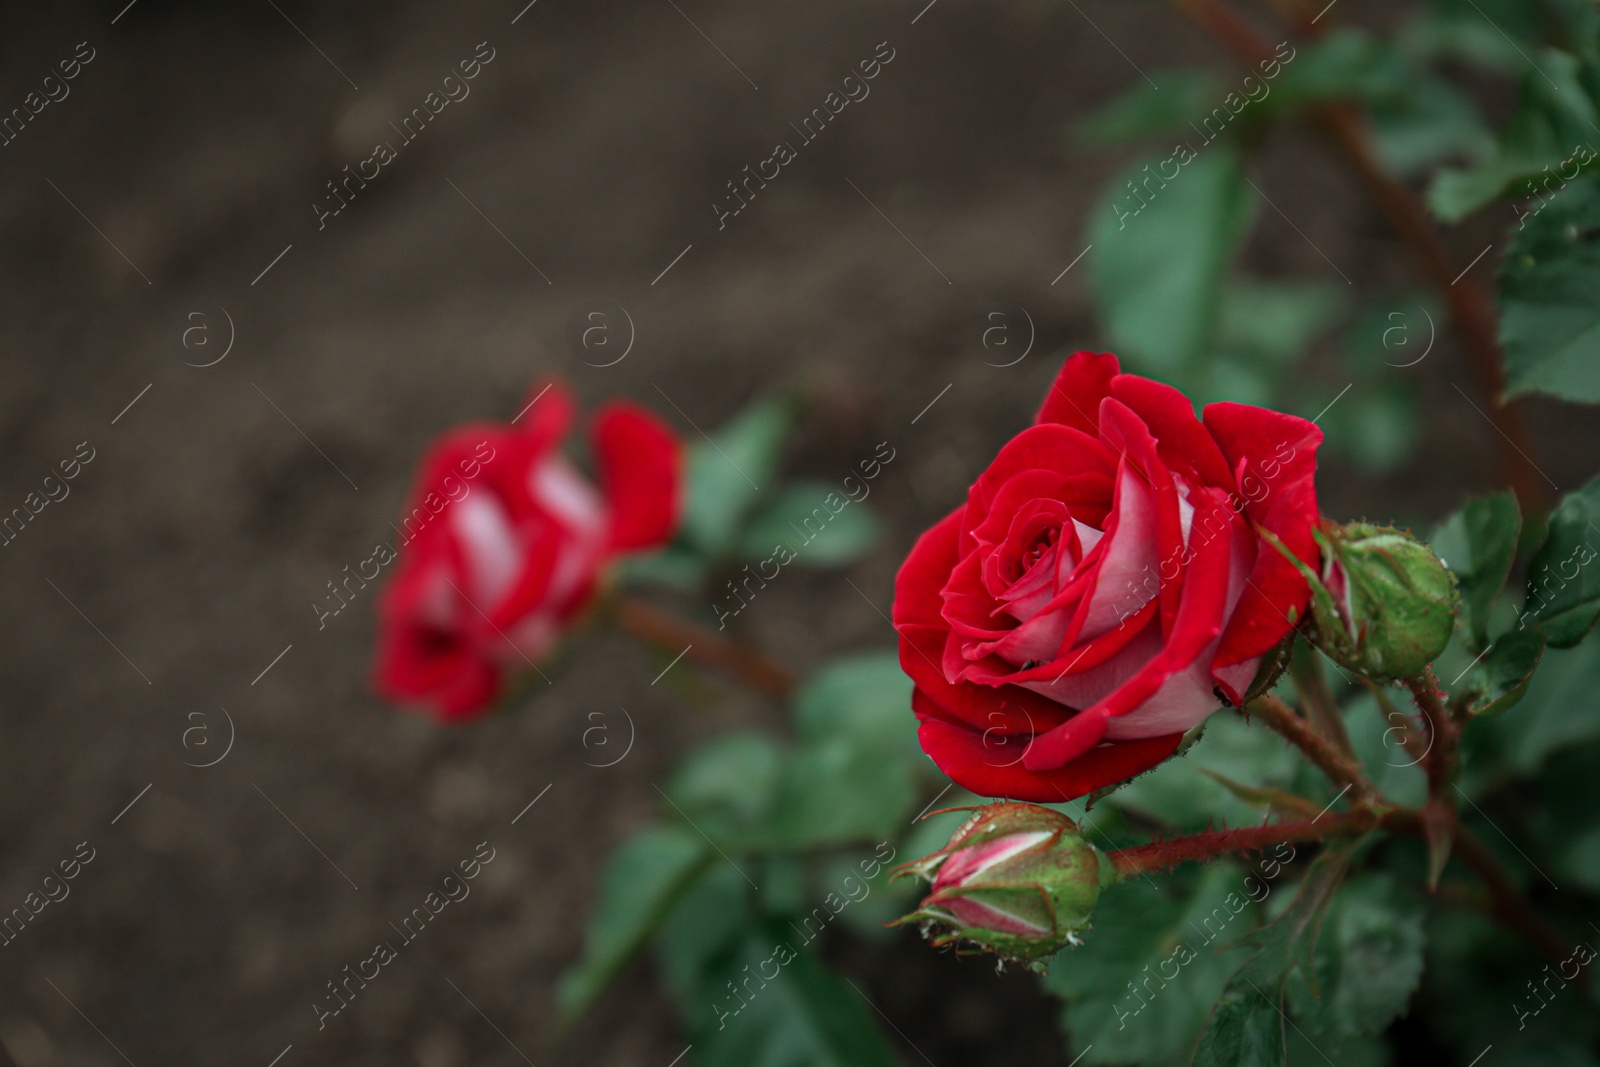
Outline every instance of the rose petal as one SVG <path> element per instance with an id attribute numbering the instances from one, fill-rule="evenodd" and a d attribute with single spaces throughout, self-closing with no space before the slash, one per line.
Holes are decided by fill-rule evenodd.
<path id="1" fill-rule="evenodd" d="M 1131 465 L 1143 477 L 1151 492 L 1155 521 L 1155 546 L 1159 562 L 1146 576 L 1158 579 L 1163 632 L 1170 632 L 1182 587 L 1182 566 L 1180 561 L 1185 558 L 1182 510 L 1173 476 L 1159 456 L 1155 441 L 1145 424 L 1124 404 L 1113 398 L 1103 402 L 1101 416 L 1102 435 L 1108 444 L 1122 455 L 1125 464 Z M 1166 575 L 1169 567 L 1175 571 L 1174 575 Z"/>
<path id="2" fill-rule="evenodd" d="M 1066 425 L 1092 436 L 1098 436 L 1098 415 L 1101 401 L 1110 394 L 1111 381 L 1121 370 L 1115 355 L 1078 351 L 1067 359 L 1050 388 L 1036 416 L 1035 425 L 1053 423 Z"/>
<path id="3" fill-rule="evenodd" d="M 1134 412 L 1154 436 L 1163 462 L 1171 469 L 1185 474 L 1192 480 L 1231 492 L 1235 490 L 1231 468 L 1216 442 L 1197 417 L 1192 403 L 1182 392 L 1164 383 L 1134 375 L 1123 374 L 1111 383 L 1110 394 Z"/>
<path id="4" fill-rule="evenodd" d="M 1311 532 L 1318 515 L 1315 485 L 1316 451 L 1324 435 L 1314 424 L 1291 415 L 1233 403 L 1214 403 L 1205 408 L 1204 423 L 1232 467 L 1241 471 L 1239 488 L 1248 517 L 1276 535 L 1299 558 L 1314 567 L 1319 553 Z M 1263 655 L 1291 630 L 1290 611 L 1301 617 L 1309 598 L 1309 587 L 1294 566 L 1272 547 L 1263 545 L 1258 549 L 1243 598 L 1229 621 L 1217 654 L 1217 666 L 1225 667 Z"/>
<path id="5" fill-rule="evenodd" d="M 1051 469 L 1080 474 L 1113 475 L 1116 469 L 1115 458 L 1100 441 L 1077 429 L 1057 424 L 1042 424 L 1024 430 L 1004 446 L 991 464 L 978 478 L 969 490 L 961 548 L 964 555 L 976 543 L 971 531 L 981 524 L 989 514 L 995 499 L 1006 484 L 1021 473 L 1037 469 Z"/>
<path id="6" fill-rule="evenodd" d="M 989 503 L 989 513 L 971 532 L 978 544 L 992 546 L 1001 543 L 1010 531 L 1015 513 L 1030 501 L 1038 499 L 1060 501 L 1077 517 L 1077 509 L 1101 510 L 1112 495 L 1112 479 L 1109 473 L 1099 471 L 1075 474 L 1053 469 L 1036 468 L 1020 471 L 1000 486 Z"/>
<path id="7" fill-rule="evenodd" d="M 1058 768 L 1082 751 L 1083 736 L 1103 736 L 1105 719 L 1136 714 L 1172 675 L 1189 666 L 1221 632 L 1228 587 L 1231 538 L 1206 539 L 1198 548 L 1190 566 L 1172 631 L 1166 635 L 1166 645 L 1132 679 L 1061 727 L 1036 739 L 1024 759 L 1029 769 L 1044 770 Z M 1195 490 L 1197 514 L 1226 506 L 1219 492 L 1209 489 Z M 1080 719 L 1086 720 L 1082 726 L 1072 725 Z"/>
<path id="8" fill-rule="evenodd" d="M 1103 552 L 1093 572 L 1093 587 L 1084 598 L 1071 636 L 1074 642 L 1090 640 L 1112 628 L 1159 594 L 1161 583 L 1156 580 L 1157 552 L 1157 521 L 1155 494 L 1130 465 L 1125 464 L 1118 477 L 1116 502 L 1102 542 Z"/>
<path id="9" fill-rule="evenodd" d="M 607 551 L 614 552 L 652 547 L 668 541 L 678 524 L 683 495 L 681 481 L 681 444 L 662 421 L 638 406 L 616 401 L 601 408 L 595 419 L 593 440 L 599 477 L 610 513 Z"/>
<path id="10" fill-rule="evenodd" d="M 1063 720 L 1071 711 L 1014 685 L 990 688 L 948 681 L 940 665 L 950 632 L 942 617 L 938 584 L 953 564 L 962 511 L 958 508 L 921 536 L 897 576 L 892 618 L 899 637 L 899 660 L 924 700 L 934 701 L 946 717 L 984 730 L 998 725 L 1009 732 L 1047 729 Z"/>
<path id="11" fill-rule="evenodd" d="M 1021 761 L 1029 740 L 1025 737 L 991 735 L 986 744 L 984 734 L 926 714 L 919 708 L 919 742 L 926 753 L 958 785 L 978 795 L 1043 803 L 1064 802 L 1142 773 L 1173 755 L 1183 735 L 1098 746 L 1063 768 L 1030 772 Z"/>

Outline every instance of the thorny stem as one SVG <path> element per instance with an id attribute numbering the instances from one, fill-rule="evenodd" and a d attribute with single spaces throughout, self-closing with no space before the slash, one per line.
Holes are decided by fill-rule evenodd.
<path id="1" fill-rule="evenodd" d="M 1422 810 L 1422 818 L 1429 854 L 1429 889 L 1435 889 L 1461 830 L 1454 800 L 1445 789 L 1453 783 L 1458 756 L 1460 727 L 1458 721 L 1445 709 L 1444 696 L 1432 667 L 1427 667 L 1417 676 L 1404 680 L 1402 684 L 1409 690 L 1427 726 L 1428 738 L 1422 761 L 1427 778 L 1428 798 Z"/>
<path id="2" fill-rule="evenodd" d="M 1429 732 L 1429 747 L 1425 764 L 1431 796 L 1445 804 L 1444 789 L 1450 784 L 1455 768 L 1459 742 L 1460 727 L 1454 716 L 1447 710 L 1437 676 L 1429 666 L 1418 676 L 1404 680 L 1403 684 L 1410 692 L 1427 725 Z"/>
<path id="3" fill-rule="evenodd" d="M 1354 752 L 1344 719 L 1323 673 L 1320 660 L 1315 655 L 1293 655 L 1290 660 L 1289 671 L 1301 703 L 1306 711 L 1306 716 L 1318 730 L 1348 756 L 1353 756 Z"/>
<path id="4" fill-rule="evenodd" d="M 1426 758 L 1432 746 L 1418 735 L 1415 721 L 1396 706 L 1383 686 L 1362 676 L 1361 682 L 1374 697 L 1390 730 L 1399 729 L 1402 744 L 1413 761 L 1412 765 L 1421 764 Z"/>
<path id="5" fill-rule="evenodd" d="M 1570 954 L 1570 947 L 1559 931 L 1537 914 L 1500 862 L 1476 835 L 1458 821 L 1453 800 L 1445 792 L 1452 783 L 1457 763 L 1461 723 L 1448 707 L 1438 677 L 1430 665 L 1417 676 L 1403 680 L 1429 727 L 1430 743 L 1425 762 L 1430 798 L 1422 816 L 1423 837 L 1428 835 L 1430 819 L 1448 819 L 1447 830 L 1456 854 L 1479 875 L 1491 893 L 1490 914 L 1500 923 L 1525 939 L 1549 961 L 1558 964 Z M 1580 984 L 1587 988 L 1588 979 L 1585 973 Z"/>
<path id="6" fill-rule="evenodd" d="M 1279 699 L 1267 693 L 1245 706 L 1245 711 L 1258 717 L 1270 727 L 1306 753 L 1309 759 L 1336 784 L 1350 787 L 1356 794 L 1354 799 L 1358 805 L 1369 805 L 1377 799 L 1377 793 L 1360 764 Z"/>
<path id="7" fill-rule="evenodd" d="M 1107 854 L 1121 880 L 1151 871 L 1163 870 L 1184 862 L 1207 860 L 1229 853 L 1254 851 L 1279 843 L 1321 840 L 1329 836 L 1346 836 L 1361 833 L 1388 822 L 1389 816 L 1381 816 L 1370 808 L 1297 822 L 1288 822 L 1230 830 L 1213 831 L 1112 851 Z"/>
<path id="8" fill-rule="evenodd" d="M 1275 844 L 1319 840 L 1332 836 L 1353 836 L 1378 828 L 1426 839 L 1423 814 L 1408 808 L 1381 813 L 1370 808 L 1308 820 L 1232 830 L 1212 831 L 1108 852 L 1107 856 L 1120 880 L 1170 868 L 1180 863 L 1210 860 L 1226 854 L 1256 851 Z M 1523 938 L 1548 961 L 1556 965 L 1569 957 L 1572 949 L 1566 938 L 1534 911 L 1498 860 L 1475 834 L 1464 828 L 1458 829 L 1456 854 L 1478 875 L 1490 893 L 1489 915 L 1507 929 Z M 1586 973 L 1578 982 L 1587 989 Z"/>
<path id="9" fill-rule="evenodd" d="M 1491 419 L 1505 474 L 1525 508 L 1542 510 L 1550 500 L 1545 480 L 1531 457 L 1534 448 L 1519 408 L 1504 401 L 1505 380 L 1491 295 L 1474 278 L 1461 276 L 1435 231 L 1419 196 L 1388 173 L 1378 158 L 1369 126 L 1358 110 L 1347 104 L 1328 103 L 1314 110 L 1314 121 L 1344 154 L 1389 224 L 1410 249 L 1421 272 L 1446 300 L 1479 395 L 1498 413 L 1498 420 Z M 1273 45 L 1258 30 L 1219 0 L 1173 0 L 1174 7 L 1213 35 L 1240 60 L 1249 66 L 1273 56 Z"/>
<path id="10" fill-rule="evenodd" d="M 762 693 L 781 701 L 788 698 L 797 683 L 792 673 L 755 650 L 729 640 L 709 630 L 687 622 L 640 599 L 623 596 L 617 598 L 613 606 L 614 616 L 621 628 L 673 655 L 682 653 L 694 661 L 735 677 Z"/>

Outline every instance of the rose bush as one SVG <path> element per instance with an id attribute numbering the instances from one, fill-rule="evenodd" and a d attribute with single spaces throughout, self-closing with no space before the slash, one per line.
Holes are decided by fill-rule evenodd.
<path id="1" fill-rule="evenodd" d="M 1185 733 L 1223 704 L 1243 702 L 1265 654 L 1283 639 L 1306 610 L 1309 588 L 1293 564 L 1262 539 L 1262 527 L 1310 566 L 1317 562 L 1315 469 L 1320 430 L 1299 417 L 1234 403 L 1209 404 L 1200 420 L 1188 399 L 1170 386 L 1121 372 L 1114 355 L 1079 352 L 1066 361 L 1032 425 L 1009 442 L 970 488 L 967 500 L 919 539 L 897 576 L 894 609 L 902 666 L 915 683 L 913 700 L 922 748 L 956 783 L 980 795 L 1049 802 L 1071 799 L 1148 769 L 1171 755 Z"/>
<path id="2" fill-rule="evenodd" d="M 559 451 L 575 417 L 572 399 L 561 385 L 539 386 L 519 425 L 471 424 L 449 431 L 427 450 L 402 521 L 404 543 L 396 574 L 380 600 L 376 685 L 392 701 L 425 704 L 441 719 L 463 719 L 482 712 L 498 698 L 511 671 L 546 655 L 575 614 L 589 601 L 603 567 L 618 554 L 662 545 L 676 529 L 681 507 L 681 447 L 672 433 L 649 412 L 626 402 L 611 402 L 597 411 L 591 431 L 599 488 L 577 471 Z"/>

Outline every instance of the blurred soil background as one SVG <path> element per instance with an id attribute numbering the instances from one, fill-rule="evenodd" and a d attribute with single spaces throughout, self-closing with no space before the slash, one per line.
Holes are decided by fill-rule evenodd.
<path id="1" fill-rule="evenodd" d="M 889 532 L 879 552 L 847 572 L 792 573 L 743 614 L 748 635 L 801 672 L 845 651 L 891 644 L 887 612 L 895 566 L 918 532 L 958 502 L 969 480 L 1029 417 L 1067 350 L 1104 345 L 1078 271 L 1059 274 L 1084 248 L 1085 216 L 1119 156 L 1072 146 L 1065 129 L 1146 69 L 1220 58 L 1199 32 L 1156 4 L 955 0 L 787 5 L 695 0 L 414 3 L 114 3 L 21 6 L 7 14 L 0 111 L 15 106 L 84 41 L 95 57 L 1 152 L 0 512 L 9 512 L 84 441 L 95 458 L 0 554 L 0 589 L 10 620 L 0 658 L 0 910 L 11 909 L 84 840 L 96 851 L 71 888 L 0 951 L 0 1044 L 20 1067 L 273 1062 L 381 1065 L 668 1065 L 686 1044 L 647 964 L 635 968 L 561 1048 L 548 1046 L 555 980 L 576 955 L 603 857 L 662 804 L 655 787 L 689 746 L 738 724 L 778 722 L 779 711 L 708 676 L 715 700 L 693 703 L 654 679 L 667 660 L 616 634 L 582 638 L 513 713 L 460 730 L 387 708 L 368 687 L 374 588 L 319 630 L 313 603 L 391 533 L 415 461 L 432 436 L 461 421 L 512 418 L 536 375 L 561 374 L 588 405 L 622 394 L 654 407 L 688 439 L 772 388 L 798 385 L 812 401 L 787 461 L 790 473 L 837 479 L 886 439 L 898 453 L 872 492 Z M 837 938 L 828 950 L 901 1031 L 941 1066 L 1065 1062 L 1050 1001 L 1028 977 L 929 952 L 907 931 L 880 949 Z M 1252 173 L 1283 213 L 1264 211 L 1244 258 L 1253 273 L 1327 280 L 1329 256 L 1369 295 L 1415 288 L 1408 260 L 1335 157 L 1308 133 L 1273 142 Z M 1423 385 L 1423 446 L 1377 484 L 1330 460 L 1321 484 L 1327 513 L 1429 524 L 1467 490 L 1495 485 L 1495 431 L 1453 388 L 1473 389 L 1446 335 L 1411 373 Z M 482 876 L 320 1033 L 311 1005 L 483 840 L 497 851 Z M 494 54 L 478 78 L 320 231 L 312 204 L 485 41 Z M 875 80 L 742 211 L 717 228 L 727 183 L 764 158 L 883 41 L 894 55 Z M 1540 465 L 1565 490 L 1594 470 L 1600 450 L 1573 408 L 1530 403 Z M 610 367 L 572 342 L 572 323 L 605 304 L 625 307 L 637 335 L 626 359 Z M 638 725 L 634 751 L 613 768 L 587 766 L 588 713 L 621 707 Z M 1022 307 L 1036 330 L 1029 356 L 1012 366 L 1001 357 L 982 344 L 990 313 Z M 1314 355 L 1298 385 L 1312 411 L 1348 383 L 1333 354 Z M 1447 234 L 1463 265 L 1497 234 Z M 1344 18 L 1382 17 L 1382 6 L 1345 1 Z"/>

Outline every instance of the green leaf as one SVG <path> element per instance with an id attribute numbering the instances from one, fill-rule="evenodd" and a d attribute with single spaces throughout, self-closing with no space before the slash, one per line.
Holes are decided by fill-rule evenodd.
<path id="1" fill-rule="evenodd" d="M 1426 55 L 1443 59 L 1458 59 L 1496 73 L 1517 75 L 1527 70 L 1528 59 L 1518 40 L 1528 44 L 1541 38 L 1541 21 L 1549 14 L 1549 5 L 1521 0 L 1433 0 L 1425 8 L 1417 30 L 1415 46 Z"/>
<path id="2" fill-rule="evenodd" d="M 1593 545 L 1600 541 L 1600 477 L 1562 498 L 1550 517 L 1545 541 L 1534 556 L 1529 569 L 1528 598 L 1522 619 L 1537 621 L 1544 628 L 1550 647 L 1569 648 L 1580 642 L 1600 615 L 1600 567 L 1589 566 L 1597 556 Z"/>
<path id="3" fill-rule="evenodd" d="M 1237 966 L 1238 953 L 1219 954 L 1219 946 L 1257 920 L 1241 868 L 1221 861 L 1197 871 L 1181 871 L 1172 877 L 1131 880 L 1106 889 L 1096 907 L 1093 926 L 1084 936 L 1085 943 L 1053 956 L 1044 985 L 1068 1004 L 1062 1021 L 1070 1036 L 1068 1060 L 1081 1053 L 1083 1064 L 1168 1064 L 1182 1062 L 1194 1046 L 1210 1007 Z"/>
<path id="4" fill-rule="evenodd" d="M 1500 197 L 1536 195 L 1542 200 L 1553 194 L 1561 200 L 1567 182 L 1597 164 L 1594 151 L 1579 152 L 1594 135 L 1591 124 L 1600 118 L 1592 95 L 1593 71 L 1589 62 L 1562 51 L 1547 49 L 1540 51 L 1536 68 L 1523 76 L 1519 103 L 1494 153 L 1470 168 L 1439 172 L 1428 192 L 1429 205 L 1437 215 L 1453 223 Z"/>
<path id="5" fill-rule="evenodd" d="M 1419 73 L 1399 96 L 1368 107 L 1376 149 L 1387 167 L 1401 177 L 1417 176 L 1439 162 L 1456 159 L 1479 160 L 1494 149 L 1494 138 L 1469 97 L 1441 78 Z"/>
<path id="6" fill-rule="evenodd" d="M 897 1059 L 875 1021 L 875 1011 L 863 994 L 815 960 L 788 929 L 770 925 L 747 938 L 723 975 L 738 992 L 722 987 L 722 995 L 704 1010 L 711 1015 L 694 1028 L 697 1067 L 897 1067 Z"/>
<path id="7" fill-rule="evenodd" d="M 1328 411 L 1322 424 L 1335 448 L 1346 454 L 1368 472 L 1379 474 L 1391 471 L 1410 455 L 1418 438 L 1420 421 L 1414 398 L 1401 381 L 1391 379 L 1362 387 Z M 1308 418 L 1316 413 L 1306 410 Z"/>
<path id="8" fill-rule="evenodd" d="M 658 828 L 645 831 L 622 845 L 608 861 L 591 921 L 583 958 L 563 975 L 558 990 L 558 1009 L 568 1023 L 582 1013 L 619 973 L 661 925 L 674 905 L 705 870 L 713 855 L 705 840 L 690 830 Z"/>
<path id="9" fill-rule="evenodd" d="M 786 486 L 761 505 L 740 537 L 740 556 L 745 559 L 767 561 L 779 566 L 792 562 L 807 566 L 836 566 L 853 562 L 866 554 L 878 540 L 882 528 L 864 502 L 855 502 L 836 485 L 817 481 L 802 481 Z M 768 576 L 763 568 L 757 572 L 769 581 L 778 571 Z M 778 552 L 779 545 L 788 549 L 787 556 Z"/>
<path id="10" fill-rule="evenodd" d="M 919 758 L 920 750 L 915 743 L 910 703 L 912 687 L 894 652 L 875 652 L 856 655 L 833 661 L 807 678 L 795 694 L 793 716 L 800 738 L 819 743 L 842 737 L 863 750 Z"/>
<path id="11" fill-rule="evenodd" d="M 1204 829 L 1212 820 L 1240 826 L 1260 819 L 1254 804 L 1238 799 L 1229 788 L 1204 772 L 1211 771 L 1231 781 L 1301 793 L 1319 781 L 1295 749 L 1285 744 L 1279 736 L 1259 725 L 1252 726 L 1235 714 L 1217 714 L 1207 721 L 1205 732 L 1182 759 L 1169 760 L 1107 797 L 1106 804 L 1190 832 Z"/>
<path id="12" fill-rule="evenodd" d="M 1311 983 L 1316 979 L 1314 955 L 1318 932 L 1332 896 L 1343 879 L 1355 842 L 1344 840 L 1327 847 L 1311 865 L 1286 911 L 1246 940 L 1259 950 L 1230 977 L 1211 1015 L 1191 1062 L 1194 1067 L 1284 1067 L 1288 1061 L 1283 1003 L 1289 975 L 1299 969 Z"/>
<path id="13" fill-rule="evenodd" d="M 909 682 L 889 655 L 865 655 L 834 663 L 808 682 L 797 695 L 795 714 L 800 743 L 788 749 L 763 733 L 748 732 L 721 737 L 700 749 L 675 774 L 665 794 L 676 809 L 668 818 L 684 818 L 730 851 L 792 851 L 887 840 L 899 836 L 916 808 L 917 771 L 924 761 L 910 742 Z"/>
<path id="14" fill-rule="evenodd" d="M 784 399 L 770 398 L 751 405 L 711 435 L 710 441 L 693 441 L 688 450 L 686 503 L 682 528 L 686 539 L 703 553 L 717 557 L 733 552 L 745 520 L 761 491 L 771 487 L 793 419 L 792 405 Z"/>
<path id="15" fill-rule="evenodd" d="M 895 1067 L 895 1060 L 865 998 L 819 964 L 793 929 L 760 916 L 754 909 L 755 895 L 735 870 L 720 862 L 673 913 L 659 940 L 663 978 L 677 1005 L 695 1052 L 695 1067 Z"/>
<path id="16" fill-rule="evenodd" d="M 1224 989 L 1191 1061 L 1192 1067 L 1285 1067 L 1288 1061 L 1284 1014 L 1279 1006 L 1248 977 L 1238 977 Z"/>
<path id="17" fill-rule="evenodd" d="M 728 970 L 743 943 L 759 931 L 759 918 L 753 907 L 754 892 L 738 871 L 719 859 L 673 910 L 658 935 L 656 944 L 662 980 L 682 1016 L 692 1027 L 702 1026 L 713 1002 L 728 994 L 721 975 Z"/>
<path id="18" fill-rule="evenodd" d="M 814 909 L 818 901 L 827 907 L 827 893 L 840 894 L 849 901 L 836 916 L 854 938 L 879 944 L 904 936 L 903 930 L 884 926 L 913 909 L 915 900 L 927 890 L 926 884 L 915 878 L 904 878 L 890 885 L 891 870 L 897 860 L 923 855 L 904 845 L 894 851 L 884 852 L 881 845 L 875 850 L 858 849 L 833 856 L 822 866 L 806 906 Z M 931 851 L 945 845 L 949 833 L 926 851 Z M 871 863 L 878 863 L 876 877 L 867 878 Z M 857 899 L 854 894 L 863 886 L 865 895 Z"/>
<path id="19" fill-rule="evenodd" d="M 663 586 L 683 592 L 696 593 L 704 588 L 707 578 L 706 562 L 702 557 L 679 544 L 673 544 L 660 551 L 648 554 L 627 556 L 615 563 L 618 580 L 626 585 L 649 584 Z"/>
<path id="20" fill-rule="evenodd" d="M 1355 27 L 1343 27 L 1331 31 L 1315 42 L 1298 45 L 1293 59 L 1285 65 L 1275 90 L 1285 104 L 1301 104 L 1332 100 L 1353 100 L 1368 103 L 1394 99 L 1415 86 L 1416 72 L 1407 68 L 1402 57 L 1392 44 Z"/>
<path id="21" fill-rule="evenodd" d="M 1110 337 L 1119 352 L 1130 355 L 1141 368 L 1170 376 L 1196 361 L 1211 348 L 1227 269 L 1249 228 L 1254 206 L 1237 150 L 1219 143 L 1206 145 L 1185 165 L 1163 164 L 1170 178 L 1162 179 L 1162 165 L 1127 170 L 1112 183 L 1090 225 L 1090 282 Z M 1140 186 L 1136 196 L 1128 182 Z"/>
<path id="22" fill-rule="evenodd" d="M 697 750 L 674 774 L 665 792 L 670 820 L 684 819 L 714 840 L 724 843 L 745 841 L 760 834 L 773 806 L 780 779 L 785 773 L 786 756 L 776 742 L 766 734 L 745 732 L 719 737 Z"/>
<path id="23" fill-rule="evenodd" d="M 1219 773 L 1201 768 L 1201 772 L 1221 785 L 1234 797 L 1260 811 L 1276 811 L 1283 814 L 1301 811 L 1310 818 L 1316 815 L 1315 804 L 1299 796 L 1280 789 L 1262 786 L 1252 786 L 1232 780 Z"/>
<path id="24" fill-rule="evenodd" d="M 1143 82 L 1117 95 L 1078 126 L 1076 132 L 1083 141 L 1093 144 L 1110 144 L 1177 131 L 1190 132 L 1189 124 L 1205 114 L 1221 100 L 1227 91 L 1214 72 L 1203 70 L 1167 69 L 1158 71 L 1153 80 L 1162 87 L 1158 93 Z"/>
<path id="25" fill-rule="evenodd" d="M 1594 714 L 1594 693 L 1600 690 L 1600 635 L 1594 635 L 1569 651 L 1547 651 L 1515 715 L 1478 721 L 1463 736 L 1467 753 L 1463 789 L 1474 795 L 1482 784 L 1506 773 L 1524 777 L 1536 776 L 1553 753 L 1600 738 L 1600 715 Z"/>
<path id="26" fill-rule="evenodd" d="M 1297 412 L 1308 418 L 1319 418 L 1327 436 L 1326 445 L 1371 474 L 1388 474 L 1414 453 L 1422 423 L 1416 380 L 1387 368 L 1412 366 L 1424 359 L 1435 344 L 1440 312 L 1428 297 L 1406 293 L 1393 295 L 1391 304 L 1367 306 L 1351 318 L 1339 343 L 1342 375 L 1348 375 L 1349 391 L 1334 403 L 1338 388 L 1307 391 L 1299 382 L 1279 390 L 1285 400 L 1293 396 Z"/>
<path id="27" fill-rule="evenodd" d="M 1344 308 L 1344 295 L 1338 287 L 1322 283 L 1240 280 L 1228 285 L 1221 315 L 1218 344 L 1219 352 L 1238 356 L 1248 361 L 1286 368 L 1306 354 L 1312 342 L 1329 327 Z"/>
<path id="28" fill-rule="evenodd" d="M 1524 629 L 1510 631 L 1496 639 L 1478 665 L 1470 673 L 1465 687 L 1473 693 L 1470 709 L 1472 715 L 1482 717 L 1497 715 L 1518 704 L 1524 697 L 1545 652 L 1545 635 L 1537 626 Z"/>
<path id="29" fill-rule="evenodd" d="M 1379 1034 L 1406 1011 L 1423 973 L 1425 940 L 1423 925 L 1425 910 L 1421 897 L 1390 875 L 1378 873 L 1352 877 L 1334 898 L 1317 951 L 1318 983 L 1323 992 L 1320 1004 L 1311 999 L 1308 989 L 1296 987 L 1294 1001 L 1298 1013 L 1309 1017 L 1308 1028 L 1340 1039 Z"/>
<path id="30" fill-rule="evenodd" d="M 1330 904 L 1314 954 L 1318 997 L 1301 974 L 1289 980 L 1290 1060 L 1296 1067 L 1333 1062 L 1343 1067 L 1392 1067 L 1383 1035 L 1393 1021 L 1408 1011 L 1424 970 L 1424 899 L 1421 891 L 1386 872 L 1353 875 L 1339 890 Z"/>
<path id="31" fill-rule="evenodd" d="M 917 772 L 925 762 L 915 745 L 910 712 L 910 684 L 893 653 L 869 653 L 834 661 L 809 678 L 795 694 L 793 715 L 800 744 L 783 758 L 771 785 L 772 797 L 754 837 L 762 848 L 801 849 L 898 838 L 913 813 L 917 792 Z"/>
<path id="32" fill-rule="evenodd" d="M 1297 968 L 1315 988 L 1314 954 L 1319 932 L 1331 900 L 1344 879 L 1350 860 L 1361 842 L 1354 839 L 1343 839 L 1330 844 L 1319 853 L 1296 888 L 1295 896 L 1287 908 L 1267 925 L 1246 940 L 1259 950 L 1240 970 L 1258 984 L 1269 983 L 1282 994 L 1283 985 Z"/>
<path id="33" fill-rule="evenodd" d="M 885 840 L 897 834 L 915 813 L 916 785 L 910 762 L 887 760 L 880 753 L 854 745 L 847 736 L 801 747 L 785 762 L 769 820 L 763 828 L 762 840 L 768 848 L 797 849 Z"/>
<path id="34" fill-rule="evenodd" d="M 1477 160 L 1491 152 L 1496 143 L 1467 96 L 1436 75 L 1387 37 L 1380 37 L 1347 26 L 1330 32 L 1319 41 L 1300 45 L 1295 59 L 1286 66 L 1269 104 L 1290 106 L 1329 101 L 1356 101 L 1369 115 L 1378 152 L 1389 168 L 1406 177 L 1448 158 Z"/>
<path id="35" fill-rule="evenodd" d="M 1513 493 L 1503 492 L 1471 500 L 1448 518 L 1428 537 L 1428 541 L 1458 579 L 1464 618 L 1477 650 L 1488 646 L 1488 625 L 1490 611 L 1505 585 L 1515 555 L 1521 528 L 1521 514 Z"/>
<path id="36" fill-rule="evenodd" d="M 1502 312 L 1500 339 L 1504 346 L 1508 388 L 1510 395 L 1539 392 L 1574 401 L 1600 402 L 1600 304 L 1593 297 L 1600 284 L 1600 185 L 1591 177 L 1570 183 L 1511 237 L 1501 275 L 1499 299 Z"/>

